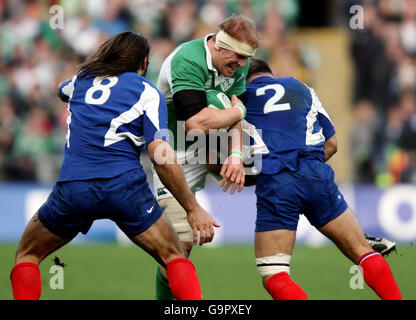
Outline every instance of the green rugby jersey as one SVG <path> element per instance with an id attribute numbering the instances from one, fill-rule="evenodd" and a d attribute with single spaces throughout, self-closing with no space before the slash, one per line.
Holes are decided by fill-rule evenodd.
<path id="1" fill-rule="evenodd" d="M 173 102 L 173 94 L 183 90 L 198 90 L 205 91 L 210 89 L 214 89 L 223 92 L 230 97 L 234 94 L 238 96 L 245 92 L 246 77 L 249 66 L 249 59 L 244 68 L 237 68 L 232 77 L 226 77 L 218 73 L 213 64 L 207 43 L 208 39 L 214 34 L 210 34 L 203 38 L 189 41 L 178 46 L 166 59 L 163 63 L 160 71 L 157 86 L 164 96 L 168 105 L 168 126 L 174 135 L 174 147 L 177 151 L 177 121 L 179 120 Z M 186 143 L 187 148 L 192 142 Z"/>

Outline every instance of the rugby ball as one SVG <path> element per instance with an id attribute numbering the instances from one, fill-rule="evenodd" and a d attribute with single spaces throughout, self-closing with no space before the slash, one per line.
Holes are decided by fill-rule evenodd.
<path id="1" fill-rule="evenodd" d="M 211 108 L 215 108 L 223 110 L 229 108 L 233 107 L 232 106 L 231 102 L 227 95 L 222 92 L 215 90 L 211 89 L 206 91 L 207 105 L 207 106 Z"/>

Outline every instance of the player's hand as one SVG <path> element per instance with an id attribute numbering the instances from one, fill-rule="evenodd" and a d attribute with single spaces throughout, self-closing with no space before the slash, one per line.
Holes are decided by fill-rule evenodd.
<path id="1" fill-rule="evenodd" d="M 219 186 L 223 187 L 223 191 L 226 192 L 229 187 L 234 184 L 230 190 L 230 194 L 234 194 L 234 193 L 238 186 L 238 192 L 241 192 L 244 186 L 245 182 L 245 174 L 243 160 L 237 155 L 230 155 L 226 160 L 223 165 L 221 169 L 220 175 L 222 179 Z"/>
<path id="2" fill-rule="evenodd" d="M 231 98 L 231 103 L 233 106 L 237 104 L 242 104 L 244 105 L 242 101 L 235 95 L 232 95 Z"/>
<path id="3" fill-rule="evenodd" d="M 189 223 L 193 230 L 193 242 L 195 246 L 198 242 L 198 232 L 199 234 L 199 245 L 203 245 L 204 243 L 208 243 L 212 241 L 214 237 L 214 227 L 220 227 L 220 224 L 214 219 L 212 217 L 208 212 L 199 206 L 195 209 L 188 212 L 187 218 Z"/>

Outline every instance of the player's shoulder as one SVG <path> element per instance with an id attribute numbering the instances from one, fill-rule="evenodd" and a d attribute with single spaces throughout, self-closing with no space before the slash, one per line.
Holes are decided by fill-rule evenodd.
<path id="1" fill-rule="evenodd" d="M 282 77 L 262 76 L 264 77 L 259 77 L 250 82 L 247 86 L 248 87 L 255 87 L 253 88 L 269 85 L 280 85 L 284 87 L 286 91 L 295 91 L 299 93 L 309 91 L 309 87 L 306 84 L 299 80 L 293 77 Z"/>
<path id="2" fill-rule="evenodd" d="M 121 81 L 132 84 L 133 85 L 143 84 L 145 83 L 149 85 L 154 88 L 156 88 L 154 84 L 148 79 L 146 77 L 142 76 L 135 72 L 125 72 L 123 73 L 122 73 L 117 76 L 120 80 Z"/>
<path id="3" fill-rule="evenodd" d="M 134 72 L 126 72 L 119 75 L 118 76 L 119 80 L 123 85 L 123 87 L 128 86 L 128 88 L 138 93 L 141 93 L 145 91 L 148 95 L 152 95 L 156 96 L 157 95 L 162 96 L 162 94 L 155 84 L 152 83 L 149 79 Z"/>
<path id="4" fill-rule="evenodd" d="M 134 83 L 140 83 L 147 79 L 135 72 L 125 72 L 123 73 L 122 73 L 117 76 L 120 80 L 125 81 L 130 81 Z"/>
<path id="5" fill-rule="evenodd" d="M 205 64 L 205 52 L 204 39 L 196 39 L 184 43 L 180 45 L 174 50 L 174 54 L 172 58 L 172 62 L 176 64 L 179 63 L 188 63 L 192 64 L 201 65 Z"/>
<path id="6" fill-rule="evenodd" d="M 303 82 L 293 77 L 281 77 L 276 79 L 279 81 L 277 83 L 281 84 L 285 89 L 285 91 L 290 92 L 303 96 L 309 100 L 311 96 L 311 88 Z"/>
<path id="7" fill-rule="evenodd" d="M 308 86 L 303 82 L 293 77 L 279 77 L 277 78 L 276 78 L 278 82 L 279 83 L 283 85 L 294 89 L 303 90 L 308 90 Z"/>

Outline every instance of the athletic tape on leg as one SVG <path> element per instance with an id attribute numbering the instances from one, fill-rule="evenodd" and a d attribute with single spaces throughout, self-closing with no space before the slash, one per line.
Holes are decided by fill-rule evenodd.
<path id="1" fill-rule="evenodd" d="M 290 265 L 291 255 L 279 253 L 275 255 L 266 257 L 256 258 L 257 269 L 262 277 L 274 274 L 281 272 L 287 272 L 290 276 Z"/>

